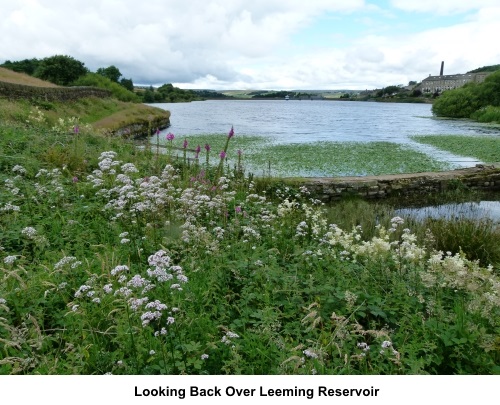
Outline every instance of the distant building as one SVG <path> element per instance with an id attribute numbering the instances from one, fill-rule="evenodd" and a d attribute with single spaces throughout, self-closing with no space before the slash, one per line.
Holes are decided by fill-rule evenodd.
<path id="1" fill-rule="evenodd" d="M 444 62 L 441 63 L 441 71 L 439 76 L 434 76 L 430 75 L 421 82 L 420 87 L 421 91 L 425 93 L 439 93 L 443 91 L 461 87 L 470 82 L 481 83 L 491 72 L 469 73 L 463 74 L 445 75 L 443 74 Z"/>

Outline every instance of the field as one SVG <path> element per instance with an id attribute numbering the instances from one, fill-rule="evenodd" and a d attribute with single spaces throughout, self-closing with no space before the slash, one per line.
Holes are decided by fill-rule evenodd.
<path id="1" fill-rule="evenodd" d="M 500 374 L 500 292 L 499 253 L 494 253 L 499 230 L 488 223 L 472 226 L 461 235 L 447 223 L 423 226 L 392 215 L 388 206 L 379 214 L 364 202 L 350 201 L 326 208 L 303 188 L 293 188 L 276 179 L 248 177 L 238 166 L 237 149 L 254 147 L 257 165 L 275 155 L 258 145 L 260 140 L 214 135 L 208 140 L 188 139 L 189 149 L 201 145 L 199 162 L 176 159 L 169 153 L 157 153 L 154 146 L 140 150 L 132 142 L 96 133 L 90 126 L 48 128 L 43 120 L 32 119 L 28 124 L 0 124 L 0 212 L 0 374 Z M 336 145 L 331 154 L 341 159 L 354 150 Z M 476 259 L 472 242 L 484 244 L 486 253 Z M 221 150 L 233 157 L 236 167 L 218 156 Z M 366 153 L 376 156 L 390 147 L 383 145 Z M 360 155 L 353 160 L 361 162 L 369 155 Z M 177 147 L 184 140 L 174 138 Z"/>

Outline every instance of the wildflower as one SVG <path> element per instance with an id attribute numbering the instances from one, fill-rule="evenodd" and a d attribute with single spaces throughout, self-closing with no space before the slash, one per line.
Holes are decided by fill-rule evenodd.
<path id="1" fill-rule="evenodd" d="M 242 150 L 240 149 L 237 150 L 237 155 L 240 157 L 242 154 Z"/>
<path id="2" fill-rule="evenodd" d="M 7 301 L 5 299 L 1 298 L 0 299 L 0 305 L 5 305 Z"/>
<path id="3" fill-rule="evenodd" d="M 128 271 L 129 270 L 128 266 L 124 265 L 118 265 L 112 270 L 111 271 L 111 275 L 115 275 L 119 273 L 124 271 Z"/>
<path id="4" fill-rule="evenodd" d="M 35 228 L 31 227 L 25 227 L 25 228 L 21 230 L 21 234 L 27 237 L 27 238 L 32 239 L 34 238 L 37 232 Z"/>
<path id="5" fill-rule="evenodd" d="M 357 347 L 361 349 L 365 352 L 369 351 L 370 349 L 370 347 L 367 343 L 363 342 L 362 342 L 357 344 Z"/>
<path id="6" fill-rule="evenodd" d="M 166 136 L 166 139 L 169 141 L 174 141 L 172 140 L 176 137 L 175 136 L 174 134 L 169 132 Z"/>
<path id="7" fill-rule="evenodd" d="M 137 173 L 138 171 L 138 170 L 133 163 L 126 163 L 121 166 L 121 171 L 122 169 L 123 173 Z"/>
<path id="8" fill-rule="evenodd" d="M 401 217 L 397 216 L 393 218 L 392 217 L 391 222 L 392 226 L 395 227 L 396 225 L 400 225 L 404 224 L 404 220 Z"/>
<path id="9" fill-rule="evenodd" d="M 12 169 L 12 172 L 22 174 L 26 174 L 26 170 L 23 166 L 19 165 L 15 165 Z"/>
<path id="10" fill-rule="evenodd" d="M 234 129 L 232 125 L 231 129 L 228 134 L 228 139 L 232 138 L 234 135 Z"/>
<path id="11" fill-rule="evenodd" d="M 167 320 L 167 325 L 173 324 L 175 322 L 175 318 L 171 317 L 168 317 Z"/>
<path id="12" fill-rule="evenodd" d="M 209 355 L 207 354 L 203 354 L 200 356 L 202 360 L 208 359 L 209 357 Z"/>
<path id="13" fill-rule="evenodd" d="M 221 151 L 219 155 L 221 159 L 221 160 L 225 158 L 226 158 L 226 153 L 225 151 Z"/>
<path id="14" fill-rule="evenodd" d="M 73 305 L 71 309 L 72 309 L 73 312 L 76 312 L 78 310 L 79 306 L 80 305 Z"/>
<path id="15" fill-rule="evenodd" d="M 6 264 L 10 264 L 14 263 L 17 258 L 17 256 L 11 255 L 4 258 L 4 263 Z"/>
<path id="16" fill-rule="evenodd" d="M 80 179 L 76 176 L 75 175 L 72 179 L 73 184 L 74 183 L 77 183 L 79 180 Z"/>
<path id="17" fill-rule="evenodd" d="M 207 152 L 209 152 L 211 149 L 210 145 L 207 143 L 204 147 Z"/>
<path id="18" fill-rule="evenodd" d="M 238 336 L 236 333 L 229 331 L 227 331 L 225 335 L 222 337 L 221 342 L 222 342 L 228 345 L 232 343 L 231 340 L 231 339 L 235 338 L 239 338 L 239 334 Z"/>
<path id="19" fill-rule="evenodd" d="M 186 138 L 183 143 L 183 148 L 186 149 L 188 145 L 188 142 Z"/>
<path id="20" fill-rule="evenodd" d="M 307 349 L 303 351 L 303 354 L 308 357 L 311 358 L 315 359 L 318 358 L 318 354 L 313 351 L 309 349 Z"/>
<path id="21" fill-rule="evenodd" d="M 80 133 L 79 132 L 79 126 L 77 125 L 76 124 L 73 128 L 73 132 L 76 134 Z"/>
<path id="22" fill-rule="evenodd" d="M 391 347 L 392 343 L 389 341 L 383 341 L 381 345 L 382 348 L 385 349 Z"/>
<path id="23" fill-rule="evenodd" d="M 150 350 L 149 353 L 152 357 L 155 353 L 156 354 L 157 353 L 153 350 Z"/>

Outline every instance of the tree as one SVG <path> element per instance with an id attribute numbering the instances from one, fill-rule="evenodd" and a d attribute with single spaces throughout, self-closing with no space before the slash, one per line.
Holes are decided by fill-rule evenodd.
<path id="1" fill-rule="evenodd" d="M 389 86 L 383 89 L 383 93 L 388 95 L 392 95 L 393 93 L 397 93 L 401 90 L 400 87 L 393 85 L 391 86 Z"/>
<path id="2" fill-rule="evenodd" d="M 96 73 L 108 78 L 114 82 L 118 83 L 119 79 L 122 75 L 118 68 L 113 65 L 110 66 L 106 68 L 101 68 L 97 69 Z"/>
<path id="3" fill-rule="evenodd" d="M 34 75 L 40 79 L 49 81 L 58 85 L 69 85 L 80 77 L 85 75 L 88 71 L 88 70 L 83 63 L 69 56 L 63 55 L 56 55 L 42 59 Z"/>
<path id="4" fill-rule="evenodd" d="M 132 79 L 127 79 L 123 78 L 120 80 L 120 84 L 125 88 L 130 91 L 134 91 L 134 85 Z"/>
<path id="5" fill-rule="evenodd" d="M 4 64 L 0 65 L 2 67 L 7 68 L 16 72 L 24 73 L 29 75 L 33 75 L 40 63 L 39 59 L 33 58 L 31 59 L 26 59 L 19 61 L 14 62 L 7 60 Z"/>

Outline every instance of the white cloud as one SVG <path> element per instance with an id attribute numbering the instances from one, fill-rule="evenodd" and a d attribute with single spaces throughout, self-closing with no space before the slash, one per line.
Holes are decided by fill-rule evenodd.
<path id="1" fill-rule="evenodd" d="M 393 0 L 394 9 L 377 3 L 377 0 L 251 0 L 148 0 L 139 3 L 131 0 L 11 0 L 0 5 L 0 57 L 11 60 L 66 54 L 84 62 L 92 70 L 114 64 L 126 78 L 132 78 L 136 84 L 160 84 L 170 82 L 188 88 L 372 88 L 422 79 L 430 73 L 437 73 L 441 60 L 445 60 L 445 70 L 450 73 L 463 72 L 483 65 L 500 63 L 500 52 L 487 43 L 498 35 L 497 23 L 500 19 L 498 0 L 461 1 Z M 442 13 L 470 12 L 461 24 L 409 34 L 399 33 L 398 9 L 414 12 L 427 13 L 435 19 L 434 9 Z M 313 47 L 297 46 L 292 40 L 327 13 L 333 17 L 327 32 L 317 34 L 331 39 Z M 355 28 L 349 32 L 336 30 L 336 23 L 352 15 Z M 360 31 L 365 33 L 363 37 L 358 37 Z"/>
<path id="2" fill-rule="evenodd" d="M 485 7 L 498 6 L 498 0 L 391 0 L 391 4 L 395 7 L 406 11 L 427 12 L 439 14 L 447 14 L 458 13 L 481 9 Z"/>

